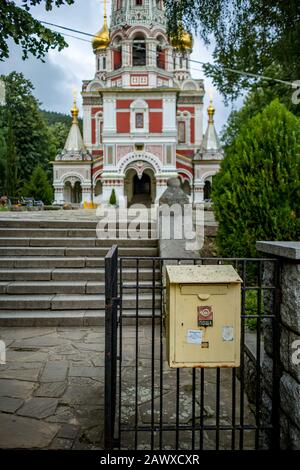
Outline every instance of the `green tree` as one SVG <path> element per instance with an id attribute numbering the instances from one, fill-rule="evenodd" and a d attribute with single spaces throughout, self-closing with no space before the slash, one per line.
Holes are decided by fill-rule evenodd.
<path id="1" fill-rule="evenodd" d="M 0 5 L 0 62 L 9 57 L 9 49 L 8 40 L 13 39 L 15 43 L 21 46 L 23 53 L 23 59 L 27 58 L 29 52 L 39 59 L 43 59 L 50 49 L 58 48 L 60 50 L 67 46 L 63 36 L 42 25 L 39 21 L 32 16 L 30 12 L 31 8 L 39 4 L 44 4 L 46 11 L 51 10 L 54 4 L 58 8 L 62 5 L 70 5 L 74 3 L 74 0 L 22 0 L 22 6 L 18 6 L 15 1 L 7 0 L 1 0 Z"/>
<path id="2" fill-rule="evenodd" d="M 7 156 L 6 149 L 6 143 L 4 134 L 3 130 L 0 129 L 0 198 L 3 193 L 4 193 L 5 189 L 5 178 L 6 158 L 6 154 Z"/>
<path id="3" fill-rule="evenodd" d="M 17 151 L 15 143 L 15 138 L 13 130 L 12 121 L 12 117 L 13 116 L 9 115 L 8 124 L 7 141 L 6 150 L 5 173 L 5 189 L 9 197 L 16 197 L 18 192 L 18 158 Z"/>
<path id="4" fill-rule="evenodd" d="M 23 74 L 13 72 L 6 76 L 1 76 L 5 83 L 6 87 L 6 105 L 0 109 L 0 128 L 7 130 L 8 115 L 13 116 L 12 126 L 18 158 L 18 173 L 21 183 L 25 183 L 29 178 L 33 170 L 37 165 L 41 165 L 50 174 L 51 170 L 48 163 L 51 156 L 49 150 L 49 132 L 40 112 L 39 111 L 39 103 L 33 95 L 33 87 L 32 83 L 24 78 Z"/>
<path id="5" fill-rule="evenodd" d="M 211 76 L 221 92 L 225 95 L 236 96 L 242 88 L 246 88 L 259 81 L 254 77 L 233 73 L 232 69 L 258 74 L 263 74 L 277 77 L 289 81 L 299 80 L 300 74 L 300 5 L 299 0 L 181 0 L 165 0 L 170 35 L 176 36 L 181 25 L 187 29 L 196 31 L 204 41 L 206 45 L 210 45 L 213 49 L 214 65 L 205 65 L 205 72 Z M 285 92 L 291 96 L 292 90 L 288 87 L 284 87 Z M 269 86 L 273 87 L 275 83 L 269 82 Z"/>
<path id="6" fill-rule="evenodd" d="M 69 127 L 68 127 L 64 124 L 60 122 L 58 122 L 48 126 L 49 144 L 49 158 L 52 162 L 61 150 L 62 151 L 64 147 L 69 131 Z"/>
<path id="7" fill-rule="evenodd" d="M 281 104 L 275 100 L 260 113 L 244 122 L 235 138 L 226 150 L 226 155 L 221 164 L 221 170 L 215 177 L 212 195 L 216 217 L 219 223 L 217 242 L 220 253 L 224 256 L 252 256 L 256 254 L 255 244 L 256 240 L 294 240 L 299 238 L 299 211 L 300 189 L 299 171 L 300 161 L 300 121 Z"/>
<path id="8" fill-rule="evenodd" d="M 26 197 L 32 197 L 36 200 L 42 200 L 46 205 L 50 205 L 53 201 L 53 191 L 52 187 L 49 182 L 46 173 L 41 166 L 37 166 L 34 170 L 29 181 L 25 185 L 23 189 L 23 195 Z"/>

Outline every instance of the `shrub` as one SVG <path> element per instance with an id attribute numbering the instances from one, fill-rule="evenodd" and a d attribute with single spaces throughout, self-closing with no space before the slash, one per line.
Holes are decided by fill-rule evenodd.
<path id="1" fill-rule="evenodd" d="M 263 111 L 244 123 L 236 137 L 228 148 L 219 173 L 215 177 L 212 197 L 214 204 L 215 215 L 219 223 L 217 242 L 220 253 L 224 256 L 256 256 L 255 241 L 260 240 L 295 240 L 299 238 L 299 170 L 300 140 L 300 120 L 289 111 L 277 99 L 265 107 Z"/>
<path id="2" fill-rule="evenodd" d="M 113 189 L 111 194 L 110 199 L 109 201 L 110 205 L 116 205 L 117 200 L 116 199 L 115 189 Z"/>

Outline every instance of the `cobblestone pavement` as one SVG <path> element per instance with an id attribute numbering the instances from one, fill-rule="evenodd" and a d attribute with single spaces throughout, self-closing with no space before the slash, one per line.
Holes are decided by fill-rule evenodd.
<path id="1" fill-rule="evenodd" d="M 6 365 L 0 365 L 0 448 L 53 449 L 101 449 L 103 444 L 104 350 L 104 328 L 67 328 L 1 328 L 0 337 L 6 344 L 7 350 Z M 144 326 L 139 328 L 139 348 L 138 371 L 139 375 L 138 396 L 138 419 L 144 426 L 151 424 L 151 399 L 154 398 L 154 422 L 158 424 L 160 407 L 159 374 L 159 361 L 155 361 L 155 384 L 152 388 L 151 373 L 151 340 L 150 327 Z M 122 423 L 132 425 L 135 420 L 135 382 L 136 378 L 135 329 L 129 326 L 123 328 L 122 402 Z M 176 414 L 176 371 L 169 369 L 164 362 L 163 383 L 163 421 L 174 425 Z M 192 410 L 192 371 L 188 370 L 181 371 L 180 388 L 180 423 L 190 423 Z M 222 382 L 220 397 L 220 424 L 230 424 L 232 410 L 231 371 L 221 370 Z M 216 371 L 205 371 L 205 423 L 215 425 L 216 390 L 215 383 Z M 191 449 L 191 432 L 180 432 L 180 449 Z M 164 433 L 164 449 L 174 449 L 175 432 Z M 231 448 L 231 431 L 220 434 L 220 448 Z M 150 433 L 141 432 L 139 436 L 139 448 L 149 449 Z M 124 433 L 122 448 L 131 448 L 134 444 L 134 433 Z M 215 448 L 216 431 L 204 435 L 206 448 Z M 200 383 L 197 377 L 195 420 L 199 422 Z M 245 404 L 245 423 L 254 423 L 246 399 Z M 245 447 L 253 448 L 253 436 L 251 432 L 245 439 Z M 235 419 L 239 420 L 238 400 Z M 155 340 L 158 347 L 159 341 L 158 335 Z M 237 381 L 237 398 L 239 393 Z M 197 443 L 199 438 L 196 432 Z M 156 442 L 158 436 L 154 436 Z"/>

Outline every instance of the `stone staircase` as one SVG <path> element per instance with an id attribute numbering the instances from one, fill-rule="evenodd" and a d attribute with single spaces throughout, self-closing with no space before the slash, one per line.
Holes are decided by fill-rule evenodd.
<path id="1" fill-rule="evenodd" d="M 157 238 L 132 240 L 121 238 L 105 240 L 96 238 L 96 221 L 36 220 L 0 219 L 0 326 L 59 326 L 63 325 L 76 326 L 89 326 L 102 325 L 104 321 L 105 292 L 104 275 L 104 258 L 111 246 L 116 243 L 119 248 L 119 255 L 134 258 L 123 261 L 123 281 L 130 288 L 123 292 L 123 307 L 127 316 L 135 315 L 136 301 L 135 297 L 136 275 L 136 256 L 150 257 L 158 254 Z M 152 285 L 153 269 L 151 261 L 141 260 L 139 274 L 141 289 L 139 297 L 140 315 L 152 313 L 152 294 L 147 286 Z M 155 277 L 159 277 L 158 271 Z"/>

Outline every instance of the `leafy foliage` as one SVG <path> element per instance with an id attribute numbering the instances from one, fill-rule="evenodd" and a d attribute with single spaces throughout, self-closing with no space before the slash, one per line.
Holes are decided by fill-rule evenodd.
<path id="1" fill-rule="evenodd" d="M 1 0 L 0 5 L 0 62 L 9 57 L 8 39 L 13 39 L 15 43 L 20 45 L 23 52 L 23 59 L 27 59 L 29 52 L 42 61 L 49 49 L 57 48 L 60 50 L 67 46 L 63 36 L 44 26 L 30 14 L 30 9 L 39 4 L 44 4 L 47 11 L 51 10 L 53 6 L 59 7 L 62 5 L 70 5 L 74 3 L 74 0 L 22 0 L 22 6 L 17 6 L 15 1 L 7 0 Z"/>
<path id="2" fill-rule="evenodd" d="M 25 185 L 23 191 L 23 195 L 27 197 L 32 197 L 36 200 L 40 200 L 44 202 L 44 204 L 49 205 L 53 202 L 53 191 L 52 187 L 49 182 L 46 173 L 41 166 L 37 166 L 34 170 L 29 181 Z"/>
<path id="3" fill-rule="evenodd" d="M 242 88 L 246 88 L 259 81 L 255 78 L 234 73 L 230 69 L 258 74 L 263 74 L 289 81 L 300 80 L 300 4 L 298 0 L 182 0 L 174 2 L 173 0 L 165 0 L 167 13 L 169 34 L 177 36 L 181 24 L 188 30 L 192 29 L 198 33 L 207 45 L 212 45 L 215 65 L 205 65 L 205 72 L 212 77 L 214 82 L 222 93 L 226 96 L 237 96 Z M 288 87 L 279 85 L 290 97 L 293 91 Z M 278 88 L 273 82 L 263 83 L 264 87 Z M 277 69 L 275 75 L 274 65 Z"/>
<path id="4" fill-rule="evenodd" d="M 256 256 L 255 241 L 260 240 L 294 240 L 299 238 L 300 230 L 299 206 L 300 190 L 299 168 L 300 164 L 300 121 L 281 104 L 275 100 L 255 116 L 245 120 L 227 148 L 225 157 L 221 164 L 221 170 L 215 177 L 212 195 L 216 217 L 219 223 L 219 227 L 217 239 L 219 250 L 223 256 Z"/>
<path id="5" fill-rule="evenodd" d="M 11 193 L 15 190 L 17 196 L 20 192 L 21 188 L 28 182 L 35 168 L 40 165 L 47 174 L 48 178 L 51 182 L 52 174 L 52 168 L 49 164 L 63 148 L 71 125 L 71 118 L 63 114 L 40 111 L 39 106 L 40 104 L 33 95 L 33 87 L 30 81 L 25 79 L 22 74 L 14 72 L 7 76 L 1 77 L 6 83 L 6 105 L 0 108 L 0 193 L 9 192 L 11 197 L 16 195 Z M 15 189 L 9 187 L 14 182 Z M 7 151 L 5 147 L 11 147 Z"/>
<path id="6" fill-rule="evenodd" d="M 7 124 L 9 115 L 13 116 L 12 125 L 16 149 L 18 156 L 18 172 L 21 184 L 28 180 L 34 168 L 39 164 L 50 174 L 51 170 L 49 163 L 52 155 L 49 140 L 49 132 L 47 127 L 39 110 L 39 103 L 33 95 L 33 87 L 30 81 L 25 79 L 23 75 L 12 71 L 10 75 L 0 77 L 4 80 L 6 87 L 6 106 L 0 110 L 0 127 L 7 133 Z"/>
<path id="7" fill-rule="evenodd" d="M 6 158 L 6 143 L 3 130 L 1 128 L 0 131 L 0 195 L 4 193 L 5 187 L 5 178 Z"/>
<path id="8" fill-rule="evenodd" d="M 9 113 L 8 120 L 7 142 L 6 151 L 5 174 L 5 187 L 8 197 L 16 197 L 18 190 L 18 161 L 17 148 L 16 150 L 14 131 L 13 133 L 12 115 Z"/>

